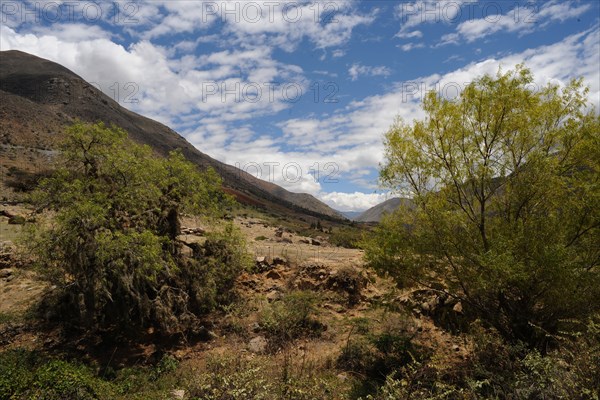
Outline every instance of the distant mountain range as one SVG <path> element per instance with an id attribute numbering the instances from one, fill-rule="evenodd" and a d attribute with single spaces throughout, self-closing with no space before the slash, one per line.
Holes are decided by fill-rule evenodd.
<path id="1" fill-rule="evenodd" d="M 215 160 L 197 149 L 176 132 L 163 124 L 130 111 L 124 108 L 73 72 L 58 64 L 20 51 L 0 51 L 0 175 L 3 192 L 14 178 L 42 172 L 51 168 L 57 142 L 67 126 L 77 119 L 86 122 L 102 121 L 109 125 L 114 124 L 126 130 L 133 140 L 150 146 L 158 153 L 164 155 L 174 149 L 181 149 L 186 158 L 203 168 L 212 167 L 223 177 L 225 190 L 234 195 L 240 202 L 262 208 L 274 213 L 302 215 L 326 219 L 346 219 L 341 214 L 309 194 L 291 192 L 272 183 L 261 180 L 239 169 Z"/>
<path id="2" fill-rule="evenodd" d="M 355 220 L 355 218 L 359 217 L 364 211 L 340 211 L 340 213 L 350 220 Z"/>
<path id="3" fill-rule="evenodd" d="M 413 203 L 410 199 L 402 198 L 391 198 L 363 212 L 359 215 L 352 219 L 358 222 L 379 222 L 384 214 L 392 213 L 402 205 L 409 205 Z"/>

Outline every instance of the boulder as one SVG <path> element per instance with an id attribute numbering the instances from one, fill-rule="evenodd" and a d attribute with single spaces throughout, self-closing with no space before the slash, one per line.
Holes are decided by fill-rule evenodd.
<path id="1" fill-rule="evenodd" d="M 2 278 L 2 279 L 10 277 L 14 272 L 11 268 L 7 268 L 0 270 L 0 278 Z"/>
<path id="2" fill-rule="evenodd" d="M 258 336 L 253 338 L 252 338 L 248 344 L 248 348 L 250 352 L 257 353 L 264 353 L 266 349 L 267 345 L 267 340 L 262 336 Z"/>
<path id="3" fill-rule="evenodd" d="M 274 270 L 270 270 L 266 275 L 267 278 L 275 280 L 279 280 L 282 279 L 282 275 L 278 272 Z"/>
<path id="4" fill-rule="evenodd" d="M 277 257 L 274 257 L 272 262 L 271 265 L 275 266 L 284 265 L 282 266 L 287 266 L 288 264 L 288 262 L 286 258 L 279 256 L 275 256 Z"/>

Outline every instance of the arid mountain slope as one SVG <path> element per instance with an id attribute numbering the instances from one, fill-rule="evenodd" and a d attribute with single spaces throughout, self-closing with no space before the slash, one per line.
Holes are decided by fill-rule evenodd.
<path id="1" fill-rule="evenodd" d="M 178 147 L 189 160 L 203 167 L 213 167 L 223 178 L 227 190 L 243 202 L 284 214 L 289 213 L 325 218 L 343 219 L 339 213 L 310 195 L 290 192 L 272 183 L 261 180 L 237 168 L 220 162 L 199 151 L 176 132 L 160 123 L 125 109 L 112 99 L 71 71 L 56 63 L 22 52 L 13 50 L 0 53 L 0 177 L 8 177 L 27 172 L 39 172 L 49 168 L 56 143 L 65 127 L 77 119 L 88 122 L 102 121 L 119 126 L 128 131 L 132 139 L 150 146 L 162 155 Z"/>
<path id="2" fill-rule="evenodd" d="M 391 213 L 395 211 L 399 207 L 404 204 L 408 205 L 412 203 L 409 199 L 401 198 L 391 198 L 369 209 L 364 212 L 359 216 L 355 218 L 355 221 L 362 222 L 379 222 L 384 214 Z"/>

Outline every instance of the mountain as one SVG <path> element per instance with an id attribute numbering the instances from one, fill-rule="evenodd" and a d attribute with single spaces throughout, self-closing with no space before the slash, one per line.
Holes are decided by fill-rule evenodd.
<path id="1" fill-rule="evenodd" d="M 181 149 L 187 159 L 203 168 L 212 167 L 222 176 L 225 189 L 243 203 L 260 207 L 274 213 L 304 215 L 327 219 L 345 219 L 342 215 L 309 194 L 290 192 L 272 183 L 261 180 L 239 169 L 216 160 L 201 152 L 176 132 L 163 124 L 128 110 L 68 69 L 56 63 L 19 51 L 0 51 L 0 176 L 3 182 L 13 180 L 14 185 L 21 178 L 50 169 L 52 158 L 56 155 L 55 146 L 65 127 L 78 119 L 85 122 L 103 121 L 107 124 L 114 124 L 126 130 L 134 141 L 151 146 L 158 153 L 164 155 L 175 149 Z"/>
<path id="2" fill-rule="evenodd" d="M 410 206 L 413 202 L 409 199 L 403 198 L 391 198 L 367 210 L 353 220 L 360 222 L 379 222 L 384 214 L 391 213 L 402 205 L 406 205 Z"/>
<path id="3" fill-rule="evenodd" d="M 355 218 L 359 217 L 364 211 L 340 211 L 340 213 L 350 220 L 355 220 Z"/>

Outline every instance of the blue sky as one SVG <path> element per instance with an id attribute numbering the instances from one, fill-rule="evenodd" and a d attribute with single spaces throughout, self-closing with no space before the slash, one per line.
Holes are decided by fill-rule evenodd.
<path id="1" fill-rule="evenodd" d="M 363 210 L 384 200 L 389 194 L 377 187 L 377 167 L 383 156 L 382 136 L 397 115 L 408 121 L 424 116 L 418 104 L 423 93 L 432 88 L 451 98 L 473 78 L 524 62 L 535 73 L 537 86 L 551 82 L 562 84 L 575 77 L 583 76 L 589 88 L 590 105 L 597 108 L 600 103 L 600 3 L 595 1 L 373 1 L 199 1 L 78 2 L 50 1 L 1 1 L 0 48 L 26 51 L 65 65 L 130 109 L 158 120 L 178 131 L 201 151 L 293 191 L 310 193 L 337 209 L 345 211 Z"/>

